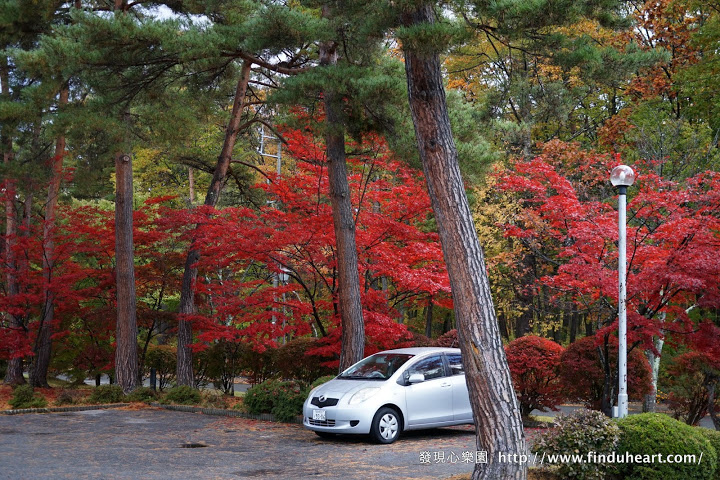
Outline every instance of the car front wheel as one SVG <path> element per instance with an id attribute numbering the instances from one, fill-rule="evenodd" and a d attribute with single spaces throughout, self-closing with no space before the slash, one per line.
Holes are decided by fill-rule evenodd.
<path id="1" fill-rule="evenodd" d="M 375 415 L 372 424 L 370 433 L 372 438 L 379 443 L 389 444 L 395 441 L 399 435 L 401 427 L 401 420 L 396 410 L 388 407 L 382 407 Z"/>

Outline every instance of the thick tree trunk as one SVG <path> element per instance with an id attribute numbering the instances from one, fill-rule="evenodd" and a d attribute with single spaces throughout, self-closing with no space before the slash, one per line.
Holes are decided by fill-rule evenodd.
<path id="1" fill-rule="evenodd" d="M 15 271 L 17 265 L 13 248 L 17 231 L 17 218 L 13 196 L 15 188 L 14 182 L 8 177 L 3 183 L 6 190 L 5 203 L 5 232 L 4 255 L 3 261 L 7 270 L 5 281 L 7 286 L 7 295 L 11 296 L 19 294 L 19 287 Z M 23 373 L 23 356 L 16 356 L 9 359 L 4 382 L 10 385 L 25 384 Z M 6 166 L 12 163 L 13 157 L 13 143 L 11 134 L 7 125 L 3 125 L 0 134 L 0 148 L 3 154 L 3 162 Z M 0 59 L 0 94 L 4 99 L 10 96 L 9 75 L 9 68 L 7 57 L 3 55 Z M 8 313 L 2 313 L 8 317 L 8 323 L 16 335 L 25 335 L 25 328 L 22 318 Z"/>
<path id="2" fill-rule="evenodd" d="M 116 331 L 115 378 L 126 394 L 135 389 L 138 383 L 138 357 L 136 311 L 136 298 L 134 268 L 133 217 L 133 192 L 132 159 L 130 154 L 120 152 L 115 155 L 116 189 L 115 224 L 116 248 L 115 246 L 116 260 L 117 316 Z"/>
<path id="3" fill-rule="evenodd" d="M 194 285 L 198 274 L 196 264 L 200 257 L 199 251 L 193 243 L 186 258 L 182 284 L 179 313 L 178 330 L 177 367 L 176 371 L 178 385 L 194 386 L 194 378 L 191 347 L 193 339 L 192 324 L 183 317 L 196 313 L 196 308 L 194 294 Z M 250 77 L 251 63 L 247 61 L 242 66 L 240 78 L 237 85 L 231 115 L 226 130 L 224 143 L 215 168 L 212 180 L 205 198 L 204 205 L 211 206 L 216 206 L 229 169 L 232 154 L 235 144 L 245 104 L 245 98 Z"/>
<path id="4" fill-rule="evenodd" d="M 45 207 L 45 219 L 43 229 L 43 238 L 44 250 L 43 259 L 44 299 L 42 315 L 37 338 L 34 347 L 34 355 L 30 377 L 31 385 L 38 387 L 48 387 L 47 376 L 50 361 L 54 315 L 54 303 L 55 295 L 50 285 L 52 278 L 55 261 L 55 246 L 54 241 L 56 208 L 61 184 L 66 141 L 64 136 L 59 136 L 56 142 L 55 151 L 51 166 L 52 174 L 48 190 L 47 201 Z M 65 85 L 60 91 L 59 105 L 60 109 L 67 104 L 69 95 L 69 88 Z"/>
<path id="5" fill-rule="evenodd" d="M 344 131 L 341 100 L 331 88 L 326 88 L 323 94 L 326 119 L 326 131 L 325 138 L 331 203 L 336 243 L 338 281 L 337 298 L 342 330 L 340 362 L 339 369 L 344 370 L 364 357 L 364 322 L 360 294 L 358 262 L 355 233 L 355 225 L 347 174 Z M 320 64 L 326 67 L 337 64 L 336 43 L 327 42 L 320 45 Z M 326 7 L 323 12 L 324 16 L 330 15 Z"/>
<path id="6" fill-rule="evenodd" d="M 405 62 L 410 107 L 428 188 L 438 225 L 439 233 L 453 293 L 459 338 L 477 433 L 477 449 L 487 452 L 488 462 L 476 464 L 472 479 L 526 479 L 528 465 L 511 461 L 527 453 L 521 416 L 497 325 L 483 253 L 478 241 L 458 164 L 457 153 L 451 131 L 441 74 L 439 55 L 405 49 Z M 434 23 L 434 12 L 428 4 L 402 18 L 406 26 Z"/>

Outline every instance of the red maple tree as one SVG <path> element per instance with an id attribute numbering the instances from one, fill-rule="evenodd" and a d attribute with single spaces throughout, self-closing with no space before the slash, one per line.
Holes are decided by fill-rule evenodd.
<path id="1" fill-rule="evenodd" d="M 598 340 L 606 347 L 617 328 L 617 213 L 614 207 L 615 195 L 608 181 L 610 168 L 622 162 L 617 157 L 581 151 L 577 145 L 554 141 L 543 145 L 541 154 L 529 161 L 518 160 L 500 174 L 502 187 L 515 193 L 521 207 L 516 219 L 504 226 L 506 235 L 520 240 L 527 249 L 547 266 L 547 273 L 536 281 L 553 290 L 556 299 L 570 302 L 587 317 L 594 318 Z M 691 327 L 686 310 L 695 305 L 702 307 L 719 305 L 720 258 L 717 254 L 720 241 L 716 234 L 720 226 L 720 194 L 720 175 L 708 171 L 680 183 L 666 180 L 654 173 L 650 163 L 639 163 L 634 166 L 639 178 L 629 192 L 628 207 L 627 253 L 628 339 L 630 347 L 657 353 L 653 340 L 664 337 L 666 328 L 672 323 L 674 330 L 687 330 Z M 607 394 L 602 409 L 609 412 L 617 372 L 607 370 Z"/>

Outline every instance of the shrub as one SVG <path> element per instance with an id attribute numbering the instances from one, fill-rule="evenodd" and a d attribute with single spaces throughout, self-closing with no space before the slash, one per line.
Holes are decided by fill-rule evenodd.
<path id="1" fill-rule="evenodd" d="M 282 378 L 297 380 L 303 383 L 308 384 L 317 377 L 330 373 L 332 369 L 322 365 L 327 359 L 314 355 L 307 354 L 310 350 L 316 349 L 320 346 L 318 339 L 310 337 L 298 337 L 277 348 L 274 352 L 273 360 Z"/>
<path id="2" fill-rule="evenodd" d="M 236 342 L 222 340 L 212 344 L 200 354 L 204 359 L 205 375 L 208 381 L 212 382 L 214 387 L 229 395 L 234 390 L 234 380 L 240 374 L 241 368 L 241 356 L 248 348 L 245 344 Z"/>
<path id="3" fill-rule="evenodd" d="M 177 356 L 176 347 L 169 345 L 150 345 L 145 358 L 146 374 L 149 374 L 151 368 L 155 368 L 158 381 L 158 389 L 162 391 L 174 380 L 176 369 L 176 360 Z"/>
<path id="4" fill-rule="evenodd" d="M 589 335 L 569 345 L 560 357 L 560 375 L 562 386 L 568 398 L 584 402 L 586 407 L 594 409 L 601 409 L 604 392 L 605 375 L 598 350 L 595 344 L 595 337 Z M 628 393 L 631 400 L 640 400 L 646 394 L 651 392 L 651 371 L 648 361 L 641 351 L 635 349 L 630 352 L 627 361 Z M 617 355 L 617 345 L 610 345 L 609 351 L 610 371 L 615 374 L 618 370 Z M 613 386 L 618 382 L 613 381 Z"/>
<path id="5" fill-rule="evenodd" d="M 709 397 L 707 388 L 713 377 L 710 366 L 714 363 L 711 356 L 703 352 L 691 351 L 679 355 L 672 359 L 667 368 L 665 386 L 668 391 L 667 403 L 675 419 L 681 420 L 690 425 L 696 425 L 708 412 Z M 716 410 L 720 403 L 720 399 L 716 398 L 715 404 Z"/>
<path id="6" fill-rule="evenodd" d="M 201 392 L 202 404 L 203 406 L 211 408 L 223 409 L 227 409 L 229 406 L 228 397 L 217 391 L 210 391 L 206 390 Z"/>
<path id="7" fill-rule="evenodd" d="M 55 405 L 59 406 L 66 405 L 70 405 L 80 403 L 83 397 L 83 394 L 77 390 L 69 389 L 62 389 L 58 394 L 55 400 Z"/>
<path id="8" fill-rule="evenodd" d="M 154 390 L 148 387 L 139 387 L 134 390 L 126 397 L 127 401 L 134 402 L 150 403 L 158 398 L 158 393 Z"/>
<path id="9" fill-rule="evenodd" d="M 435 340 L 435 346 L 442 347 L 447 347 L 458 348 L 459 344 L 457 332 L 457 329 L 453 329 L 442 335 Z"/>
<path id="10" fill-rule="evenodd" d="M 589 410 L 578 410 L 568 415 L 560 414 L 555 421 L 557 427 L 540 436 L 532 448 L 534 453 L 580 455 L 586 455 L 590 452 L 594 452 L 598 455 L 609 455 L 614 452 L 620 436 L 620 429 L 613 421 L 600 412 Z M 587 462 L 581 463 L 566 462 L 552 466 L 562 478 L 591 479 L 603 479 L 610 470 L 613 465 L 606 463 Z"/>
<path id="11" fill-rule="evenodd" d="M 642 463 L 629 462 L 616 464 L 617 471 L 621 478 L 629 480 L 651 479 L 674 480 L 712 480 L 717 462 L 717 455 L 710 442 L 706 439 L 698 428 L 687 425 L 664 414 L 648 413 L 626 417 L 617 421 L 621 431 L 621 435 L 617 450 L 619 456 L 626 452 L 631 455 L 658 455 L 664 460 L 670 455 L 694 455 L 697 460 L 702 454 L 702 463 L 680 461 L 673 463 L 655 461 Z"/>
<path id="12" fill-rule="evenodd" d="M 164 400 L 172 404 L 191 405 L 199 405 L 202 399 L 200 391 L 189 386 L 184 385 L 182 386 L 177 386 L 170 389 L 165 395 Z"/>
<path id="13" fill-rule="evenodd" d="M 434 346 L 435 342 L 430 338 L 422 334 L 414 332 L 410 332 L 412 337 L 411 342 L 413 347 L 423 347 Z"/>
<path id="14" fill-rule="evenodd" d="M 252 414 L 269 413 L 273 414 L 278 421 L 289 421 L 302 414 L 302 406 L 307 396 L 308 390 L 302 388 L 298 382 L 274 380 L 268 380 L 248 389 L 243 399 L 244 404 L 248 412 Z"/>
<path id="15" fill-rule="evenodd" d="M 126 400 L 125 395 L 122 389 L 119 385 L 100 385 L 95 388 L 88 399 L 88 403 L 95 404 L 104 404 L 121 403 Z"/>
<path id="16" fill-rule="evenodd" d="M 12 397 L 8 402 L 13 409 L 43 408 L 47 406 L 47 400 L 41 395 L 34 392 L 32 386 L 26 384 L 15 387 Z"/>
<path id="17" fill-rule="evenodd" d="M 699 428 L 698 430 L 710 443 L 714 449 L 717 456 L 717 461 L 715 469 L 715 474 L 713 478 L 717 480 L 720 479 L 720 431 L 713 430 L 705 428 Z"/>
<path id="18" fill-rule="evenodd" d="M 523 417 L 527 418 L 533 409 L 546 409 L 557 410 L 556 406 L 564 400 L 562 386 L 559 380 L 559 370 L 560 358 L 564 350 L 562 346 L 548 339 L 536 336 L 523 336 L 509 343 L 505 348 L 515 390 Z"/>

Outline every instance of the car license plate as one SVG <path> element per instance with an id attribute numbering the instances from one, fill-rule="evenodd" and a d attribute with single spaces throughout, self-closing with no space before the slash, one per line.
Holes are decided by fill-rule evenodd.
<path id="1" fill-rule="evenodd" d="M 324 410 L 313 410 L 313 420 L 325 421 L 326 419 L 326 411 Z"/>

